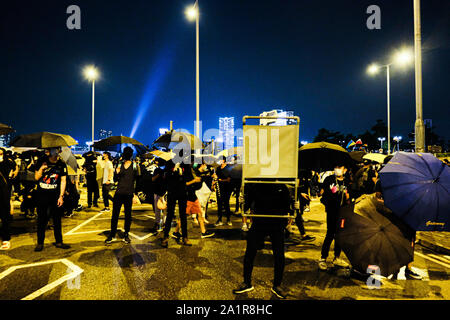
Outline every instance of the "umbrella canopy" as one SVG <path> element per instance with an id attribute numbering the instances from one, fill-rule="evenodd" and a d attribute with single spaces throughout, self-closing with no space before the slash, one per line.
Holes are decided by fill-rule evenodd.
<path id="1" fill-rule="evenodd" d="M 135 149 L 138 154 L 148 151 L 146 147 L 140 142 L 132 138 L 124 136 L 113 136 L 101 140 L 94 143 L 93 146 L 95 149 L 103 151 L 111 151 L 121 153 L 126 146 L 130 146 Z"/>
<path id="2" fill-rule="evenodd" d="M 385 160 L 388 156 L 380 153 L 367 153 L 369 154 L 365 154 L 363 157 L 364 160 L 368 160 L 382 164 L 383 164 Z"/>
<path id="3" fill-rule="evenodd" d="M 175 157 L 175 153 L 171 152 L 166 152 L 158 150 L 154 150 L 150 152 L 149 152 L 144 155 L 144 158 L 151 156 L 157 157 L 162 159 L 166 161 L 168 161 L 174 158 Z"/>
<path id="4" fill-rule="evenodd" d="M 77 173 L 78 169 L 78 163 L 76 158 L 72 152 L 70 148 L 66 147 L 62 147 L 62 151 L 60 154 L 61 159 L 76 173 Z"/>
<path id="5" fill-rule="evenodd" d="M 304 170 L 312 170 L 320 172 L 324 171 L 333 170 L 336 165 L 340 164 L 344 164 L 348 166 L 352 165 L 352 160 L 349 154 L 345 149 L 338 145 L 330 143 L 324 142 L 317 142 L 304 145 L 299 150 L 299 169 Z"/>
<path id="6" fill-rule="evenodd" d="M 161 136 L 154 141 L 152 145 L 156 147 L 170 149 L 174 149 L 181 146 L 187 146 L 191 150 L 200 149 L 204 147 L 200 139 L 193 135 L 188 133 L 182 132 L 171 131 Z"/>
<path id="7" fill-rule="evenodd" d="M 5 124 L 1 123 L 0 124 L 0 135 L 4 135 L 14 132 L 15 130 L 9 126 Z"/>
<path id="8" fill-rule="evenodd" d="M 216 155 L 219 157 L 223 156 L 228 157 L 235 155 L 236 155 L 241 158 L 242 158 L 243 152 L 243 147 L 232 147 L 234 148 L 227 149 L 220 152 Z"/>
<path id="9" fill-rule="evenodd" d="M 349 152 L 350 157 L 356 162 L 360 163 L 364 161 L 363 156 L 367 154 L 366 153 L 365 151 L 351 151 L 353 152 Z"/>
<path id="10" fill-rule="evenodd" d="M 21 135 L 15 138 L 11 144 L 12 146 L 17 147 L 33 147 L 42 149 L 78 145 L 77 141 L 68 135 L 46 132 L 41 132 L 37 133 L 29 134 L 25 135 Z"/>
<path id="11" fill-rule="evenodd" d="M 348 258 L 353 268 L 365 274 L 369 266 L 378 266 L 381 275 L 386 276 L 393 274 L 413 260 L 413 251 L 412 242 L 405 237 L 407 228 L 380 202 L 376 199 L 374 194 L 360 197 L 356 203 L 341 208 L 340 213 L 338 229 L 336 235 L 336 240 Z"/>
<path id="12" fill-rule="evenodd" d="M 195 161 L 200 161 L 205 164 L 210 165 L 216 166 L 219 160 L 219 158 L 211 154 L 193 154 Z"/>
<path id="13" fill-rule="evenodd" d="M 415 153 L 397 152 L 394 156 L 385 166 L 380 172 L 381 185 L 386 205 L 401 219 L 413 229 L 417 231 L 450 231 L 450 168 L 437 158 L 430 154 L 424 153 Z"/>

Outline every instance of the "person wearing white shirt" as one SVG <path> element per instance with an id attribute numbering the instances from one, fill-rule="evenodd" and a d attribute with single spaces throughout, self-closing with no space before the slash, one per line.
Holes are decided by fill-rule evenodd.
<path id="1" fill-rule="evenodd" d="M 103 159 L 103 168 L 102 191 L 102 195 L 105 207 L 101 212 L 110 212 L 109 204 L 109 200 L 113 200 L 110 194 L 109 193 L 114 182 L 113 180 L 114 174 L 114 168 L 111 160 L 111 156 L 109 152 L 104 152 L 102 157 Z"/>

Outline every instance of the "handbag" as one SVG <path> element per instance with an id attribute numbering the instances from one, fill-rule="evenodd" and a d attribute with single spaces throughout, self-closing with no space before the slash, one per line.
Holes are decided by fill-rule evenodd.
<path id="1" fill-rule="evenodd" d="M 165 197 L 167 196 L 163 196 L 159 198 L 157 202 L 157 208 L 160 210 L 166 210 L 167 208 L 167 202 Z"/>

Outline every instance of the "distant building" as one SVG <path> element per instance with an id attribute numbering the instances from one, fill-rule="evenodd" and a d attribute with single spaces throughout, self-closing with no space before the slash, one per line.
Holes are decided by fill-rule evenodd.
<path id="1" fill-rule="evenodd" d="M 282 126 L 293 124 L 295 124 L 295 121 L 290 119 L 260 119 L 260 125 Z M 265 111 L 260 114 L 260 116 L 281 117 L 293 117 L 294 115 L 294 111 L 286 111 L 279 109 L 275 109 L 270 111 Z"/>
<path id="2" fill-rule="evenodd" d="M 220 117 L 219 120 L 219 137 L 216 142 L 223 142 L 224 148 L 225 149 L 233 148 L 234 146 L 234 117 Z"/>
<path id="3" fill-rule="evenodd" d="M 7 134 L 5 135 L 1 135 L 0 138 L 0 147 L 9 147 L 10 141 L 11 143 L 12 138 L 11 134 Z"/>
<path id="4" fill-rule="evenodd" d="M 100 140 L 108 138 L 112 136 L 113 135 L 112 131 L 108 130 L 100 129 L 99 134 L 99 138 Z"/>

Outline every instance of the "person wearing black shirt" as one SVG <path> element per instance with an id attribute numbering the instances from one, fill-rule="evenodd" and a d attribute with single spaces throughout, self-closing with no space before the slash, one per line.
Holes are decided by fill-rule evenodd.
<path id="1" fill-rule="evenodd" d="M 217 195 L 218 207 L 218 219 L 214 226 L 223 226 L 222 218 L 224 210 L 227 218 L 227 225 L 232 226 L 231 218 L 230 203 L 229 205 L 231 195 L 233 191 L 233 186 L 231 183 L 231 178 L 226 175 L 225 170 L 227 165 L 225 157 L 220 167 L 216 168 L 216 173 L 218 181 L 218 188 L 216 191 Z"/>
<path id="2" fill-rule="evenodd" d="M 322 197 L 321 201 L 325 206 L 327 218 L 327 231 L 325 239 L 322 246 L 321 254 L 321 258 L 319 261 L 319 266 L 320 270 L 327 270 L 327 264 L 326 262 L 331 244 L 335 238 L 337 227 L 337 221 L 340 207 L 341 207 L 348 203 L 349 199 L 349 194 L 348 190 L 349 182 L 344 178 L 345 174 L 345 166 L 339 165 L 335 167 L 334 174 L 326 177 L 322 184 L 320 194 Z M 347 264 L 339 258 L 342 249 L 334 242 L 334 256 L 333 265 L 346 266 Z"/>
<path id="3" fill-rule="evenodd" d="M 163 166 L 161 161 L 158 160 L 154 162 L 157 166 L 153 172 L 152 180 L 153 200 L 153 206 L 155 214 L 155 225 L 153 233 L 161 232 L 164 224 L 164 210 L 158 209 L 158 202 L 160 198 L 164 196 L 166 192 L 166 187 L 164 179 L 164 172 L 165 166 Z"/>
<path id="4" fill-rule="evenodd" d="M 96 170 L 97 163 L 97 159 L 93 151 L 89 151 L 87 154 L 83 155 L 85 159 L 85 162 L 82 167 L 85 173 L 86 180 L 87 186 L 87 190 L 88 208 L 92 208 L 92 203 L 96 207 L 98 207 L 99 191 L 99 187 L 97 181 L 97 168 Z"/>
<path id="5" fill-rule="evenodd" d="M 135 183 L 140 173 L 139 166 L 131 160 L 133 155 L 133 149 L 129 147 L 125 147 L 122 157 L 124 162 L 116 169 L 116 178 L 118 181 L 116 192 L 113 199 L 113 208 L 111 222 L 111 231 L 104 243 L 109 244 L 116 240 L 115 235 L 116 235 L 119 216 L 122 205 L 124 206 L 125 215 L 124 236 L 123 242 L 130 244 L 131 242 L 129 236 L 132 220 L 132 204 L 135 191 Z"/>
<path id="6" fill-rule="evenodd" d="M 13 180 L 17 174 L 18 173 L 18 169 L 15 161 L 11 159 L 11 158 L 8 154 L 5 149 L 1 148 L 0 149 L 0 172 L 6 180 L 7 182 L 8 189 L 10 196 L 10 214 L 9 218 L 12 219 L 12 216 L 14 208 L 12 200 L 13 184 Z"/>
<path id="7" fill-rule="evenodd" d="M 63 249 L 67 249 L 71 247 L 63 243 L 61 224 L 62 208 L 64 201 L 64 196 L 66 187 L 67 171 L 67 165 L 60 159 L 58 155 L 62 150 L 59 148 L 45 149 L 45 156 L 39 160 L 36 165 L 35 178 L 37 182 L 36 198 L 37 206 L 37 244 L 35 251 L 42 251 L 44 247 L 45 232 L 50 216 L 53 220 L 54 234 L 56 243 L 56 247 Z"/>
<path id="8" fill-rule="evenodd" d="M 6 250 L 10 249 L 10 241 L 11 239 L 9 226 L 10 222 L 10 216 L 9 218 L 10 208 L 10 194 L 8 185 L 6 180 L 0 171 L 0 217 L 2 224 L 0 231 L 0 235 L 2 239 L 2 244 L 0 250 Z"/>
<path id="9" fill-rule="evenodd" d="M 287 295 L 281 287 L 285 263 L 284 248 L 284 230 L 287 224 L 287 218 L 276 218 L 254 217 L 252 225 L 247 235 L 247 246 L 244 259 L 244 281 L 237 289 L 233 290 L 234 295 L 254 290 L 251 280 L 254 260 L 258 249 L 258 245 L 263 242 L 265 237 L 269 236 L 271 241 L 274 258 L 274 276 L 272 292 L 280 298 L 285 299 Z M 250 209 L 253 214 L 258 215 L 262 214 L 271 215 L 286 215 L 299 208 L 299 203 L 292 198 L 287 186 L 282 184 L 247 184 L 245 187 L 244 204 L 244 212 Z"/>

